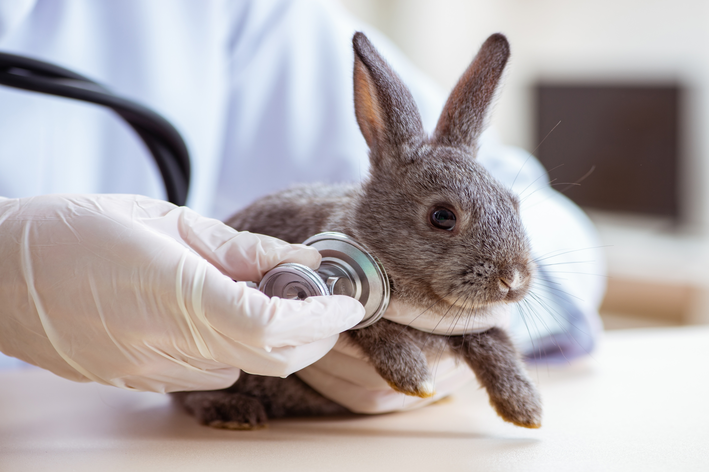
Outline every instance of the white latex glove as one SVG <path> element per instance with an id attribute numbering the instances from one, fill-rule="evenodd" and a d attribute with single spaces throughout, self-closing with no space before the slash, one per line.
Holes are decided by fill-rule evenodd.
<path id="1" fill-rule="evenodd" d="M 321 260 L 317 250 L 246 232 L 237 232 L 216 220 L 205 218 L 187 208 L 143 197 L 124 195 L 58 195 L 19 199 L 0 199 L 0 351 L 76 381 L 92 381 L 133 389 L 161 392 L 225 388 L 236 380 L 240 369 L 256 374 L 285 376 L 316 361 L 331 349 L 340 333 L 359 322 L 365 313 L 362 305 L 348 297 L 315 297 L 302 301 L 274 299 L 233 280 L 258 281 L 265 272 L 281 262 L 297 262 L 316 268 Z"/>
<path id="2" fill-rule="evenodd" d="M 333 349 L 319 361 L 297 373 L 300 378 L 324 396 L 346 407 L 353 412 L 371 414 L 419 408 L 449 395 L 474 378 L 474 374 L 468 365 L 448 353 L 430 355 L 427 360 L 433 381 L 435 394 L 428 398 L 413 397 L 394 391 L 367 361 L 363 351 L 345 336 L 341 336 Z M 421 315 L 421 310 L 393 299 L 383 318 L 421 329 L 420 330 L 442 334 L 459 334 L 484 331 L 492 327 L 507 327 L 509 320 L 509 309 L 502 308 L 493 315 L 486 317 L 478 317 L 473 321 L 463 321 L 450 323 L 442 322 L 438 316 L 436 321 Z"/>

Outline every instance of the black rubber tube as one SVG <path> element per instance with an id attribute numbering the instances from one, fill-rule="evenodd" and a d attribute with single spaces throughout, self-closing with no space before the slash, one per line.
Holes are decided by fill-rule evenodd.
<path id="1" fill-rule="evenodd" d="M 52 64 L 21 56 L 4 53 L 0 53 L 0 85 L 79 100 L 104 106 L 110 108 L 129 124 L 143 141 L 153 157 L 161 174 L 169 201 L 180 206 L 186 203 L 189 190 L 191 168 L 188 150 L 178 131 L 162 116 L 147 108 L 130 100 L 113 95 L 109 90 L 97 83 L 76 73 Z"/>

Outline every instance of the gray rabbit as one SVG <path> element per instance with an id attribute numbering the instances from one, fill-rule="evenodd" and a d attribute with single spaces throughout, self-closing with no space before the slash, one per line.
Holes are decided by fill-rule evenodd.
<path id="1" fill-rule="evenodd" d="M 534 271 L 528 240 L 520 220 L 518 198 L 496 180 L 476 161 L 477 141 L 484 127 L 486 114 L 509 56 L 509 44 L 501 33 L 489 37 L 448 98 L 432 137 L 427 136 L 410 92 L 362 33 L 354 34 L 354 90 L 356 118 L 370 150 L 371 174 L 362 185 L 310 185 L 297 187 L 262 198 L 226 221 L 234 229 L 267 234 L 296 244 L 321 231 L 341 231 L 367 246 L 385 267 L 391 283 L 393 298 L 441 316 L 481 316 L 501 304 L 518 302 L 527 294 Z M 468 364 L 488 394 L 491 404 L 504 420 L 528 428 L 540 427 L 541 407 L 538 393 L 506 332 L 498 328 L 460 336 L 444 336 L 431 334 L 382 319 L 369 327 L 344 333 L 363 350 L 369 361 L 394 390 L 416 396 L 431 396 L 433 384 L 425 355 L 448 349 Z M 243 374 L 233 386 L 221 391 L 177 393 L 176 399 L 204 425 L 248 430 L 264 425 L 269 417 L 328 415 L 346 413 L 347 409 L 321 396 L 294 375 L 284 379 Z"/>

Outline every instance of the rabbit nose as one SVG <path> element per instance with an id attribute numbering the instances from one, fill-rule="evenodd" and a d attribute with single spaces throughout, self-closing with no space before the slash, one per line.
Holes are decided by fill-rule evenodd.
<path id="1" fill-rule="evenodd" d="M 514 291 L 519 289 L 523 287 L 524 281 L 522 276 L 519 270 L 514 269 L 500 276 L 498 280 L 498 286 L 503 295 L 507 294 L 510 291 Z"/>

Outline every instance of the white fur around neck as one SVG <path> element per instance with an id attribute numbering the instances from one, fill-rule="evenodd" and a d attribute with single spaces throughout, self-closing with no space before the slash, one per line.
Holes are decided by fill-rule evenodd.
<path id="1" fill-rule="evenodd" d="M 482 332 L 494 327 L 506 328 L 509 323 L 509 307 L 505 305 L 500 305 L 483 314 L 477 314 L 473 316 L 458 316 L 455 310 L 451 309 L 447 317 L 432 311 L 422 311 L 421 309 L 397 300 L 392 300 L 383 318 L 404 325 L 426 332 L 443 335 L 459 335 L 476 332 Z"/>

